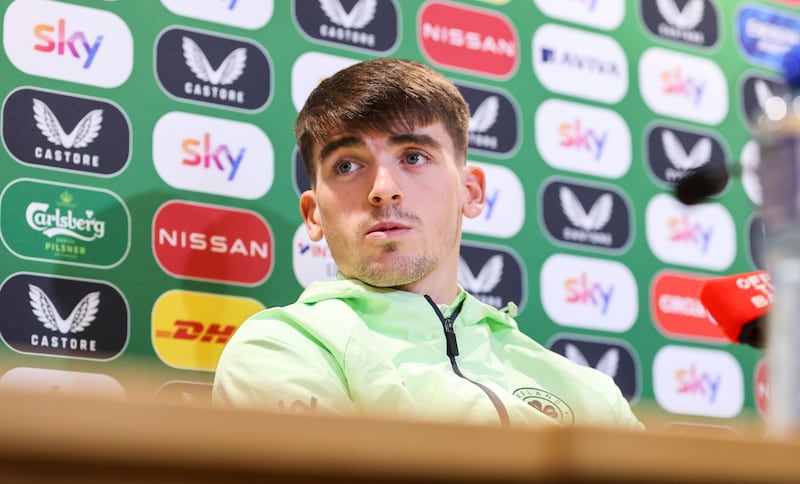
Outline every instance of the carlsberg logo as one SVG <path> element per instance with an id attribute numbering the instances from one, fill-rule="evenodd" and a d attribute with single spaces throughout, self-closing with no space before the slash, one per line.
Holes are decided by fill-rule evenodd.
<path id="1" fill-rule="evenodd" d="M 85 210 L 86 219 L 76 216 L 71 209 L 64 211 L 56 207 L 52 212 L 48 212 L 50 205 L 45 203 L 31 202 L 26 209 L 25 218 L 29 226 L 34 230 L 42 232 L 46 236 L 50 238 L 55 236 L 64 235 L 88 242 L 103 238 L 105 234 L 105 222 L 93 218 L 95 213 L 91 210 Z"/>

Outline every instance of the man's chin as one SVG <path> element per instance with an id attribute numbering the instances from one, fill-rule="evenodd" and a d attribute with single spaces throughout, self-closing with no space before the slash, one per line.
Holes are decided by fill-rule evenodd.
<path id="1" fill-rule="evenodd" d="M 394 288 L 412 284 L 423 278 L 431 272 L 433 265 L 424 259 L 414 260 L 413 264 L 405 263 L 399 267 L 385 264 L 376 264 L 358 271 L 356 275 L 352 277 L 372 286 L 380 288 Z"/>

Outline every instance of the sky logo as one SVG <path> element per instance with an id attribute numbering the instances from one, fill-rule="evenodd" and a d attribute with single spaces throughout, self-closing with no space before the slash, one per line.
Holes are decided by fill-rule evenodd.
<path id="1" fill-rule="evenodd" d="M 654 394 L 659 405 L 669 412 L 681 414 L 725 418 L 736 417 L 743 407 L 744 393 L 743 375 L 739 364 L 731 354 L 725 351 L 667 345 L 660 349 L 653 360 L 653 378 Z"/>
<path id="2" fill-rule="evenodd" d="M 561 254 L 554 254 L 547 259 L 542 266 L 540 277 L 541 300 L 546 313 L 557 325 L 623 333 L 632 327 L 638 314 L 638 291 L 636 281 L 628 268 L 616 261 Z"/>
<path id="3" fill-rule="evenodd" d="M 40 42 L 34 45 L 35 50 L 48 53 L 55 51 L 57 55 L 71 55 L 75 58 L 83 61 L 82 68 L 89 69 L 101 45 L 103 39 L 102 35 L 97 36 L 91 43 L 85 33 L 81 31 L 76 31 L 70 34 L 67 30 L 66 25 L 66 20 L 63 18 L 59 18 L 56 26 L 45 24 L 39 24 L 34 27 L 34 35 Z"/>
<path id="4" fill-rule="evenodd" d="M 581 118 L 576 118 L 570 122 L 559 124 L 559 143 L 562 147 L 586 151 L 591 154 L 594 160 L 598 160 L 602 158 L 603 150 L 609 135 L 609 131 L 596 131 L 593 129 L 583 127 Z"/>
<path id="5" fill-rule="evenodd" d="M 656 113 L 713 125 L 719 124 L 728 113 L 728 89 L 725 77 L 718 65 L 707 59 L 657 47 L 652 47 L 645 51 L 639 61 L 639 76 L 640 90 L 647 106 Z"/>
<path id="6" fill-rule="evenodd" d="M 544 160 L 550 165 L 558 169 L 610 178 L 619 178 L 628 172 L 632 159 L 630 130 L 621 116 L 612 110 L 550 98 L 541 104 L 535 113 L 535 130 L 536 144 Z"/>
<path id="7" fill-rule="evenodd" d="M 726 270 L 731 264 L 735 256 L 736 248 L 736 233 L 733 220 L 729 212 L 721 204 L 707 203 L 691 206 L 683 205 L 671 196 L 666 194 L 658 194 L 651 199 L 647 206 L 645 217 L 647 241 L 654 254 L 664 262 L 715 270 Z"/>
<path id="8" fill-rule="evenodd" d="M 525 198 L 522 183 L 514 172 L 507 168 L 499 165 L 468 161 L 468 163 L 482 168 L 486 175 L 486 205 L 482 214 L 475 218 L 464 218 L 463 225 L 463 230 L 468 233 L 506 238 L 516 235 L 522 228 L 525 218 Z"/>
<path id="9" fill-rule="evenodd" d="M 3 42 L 6 53 L 13 64 L 24 73 L 109 88 L 117 87 L 127 80 L 132 70 L 133 58 L 133 41 L 129 28 L 119 17 L 107 11 L 47 0 L 13 1 L 6 10 L 3 27 Z"/>
<path id="10" fill-rule="evenodd" d="M 184 165 L 197 166 L 207 169 L 211 169 L 215 168 L 223 172 L 228 172 L 227 180 L 232 181 L 235 177 L 247 149 L 242 148 L 236 153 L 225 144 L 221 144 L 213 148 L 211 142 L 211 133 L 206 132 L 202 134 L 202 139 L 185 139 L 182 143 L 183 152 L 190 157 L 181 159 Z"/>
<path id="11" fill-rule="evenodd" d="M 687 98 L 693 106 L 699 106 L 706 86 L 706 82 L 696 80 L 690 77 L 686 77 L 678 65 L 670 71 L 664 71 L 661 73 L 662 85 L 662 91 L 664 94 Z"/>
<path id="12" fill-rule="evenodd" d="M 692 221 L 688 214 L 683 214 L 679 217 L 671 217 L 668 221 L 670 235 L 669 240 L 676 242 L 683 242 L 689 245 L 697 247 L 702 253 L 706 253 L 714 230 L 714 226 L 704 226 L 698 221 Z"/>
<path id="13" fill-rule="evenodd" d="M 593 281 L 589 281 L 586 273 L 582 272 L 578 277 L 571 277 L 564 280 L 564 286 L 566 294 L 565 300 L 569 303 L 581 305 L 587 305 L 595 307 L 601 315 L 606 315 L 614 292 L 614 287 L 611 283 L 604 286 L 601 282 Z"/>
<path id="14" fill-rule="evenodd" d="M 535 4 L 545 15 L 567 21 L 607 30 L 613 30 L 619 26 L 625 15 L 625 0 L 534 0 Z"/>
<path id="15" fill-rule="evenodd" d="M 722 377 L 718 374 L 712 374 L 708 372 L 698 373 L 695 362 L 691 362 L 687 368 L 680 368 L 675 371 L 676 388 L 677 394 L 695 395 L 702 399 L 708 399 L 708 404 L 714 404 L 717 396 Z"/>
<path id="16" fill-rule="evenodd" d="M 274 151 L 270 140 L 261 129 L 251 124 L 225 119 L 180 112 L 169 112 L 160 118 L 153 131 L 153 160 L 157 173 L 166 183 L 175 188 L 245 199 L 257 199 L 267 193 L 274 179 Z"/>

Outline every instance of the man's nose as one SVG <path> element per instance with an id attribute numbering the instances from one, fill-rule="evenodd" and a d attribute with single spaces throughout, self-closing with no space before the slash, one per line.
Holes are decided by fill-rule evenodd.
<path id="1" fill-rule="evenodd" d="M 398 174 L 396 168 L 381 165 L 376 168 L 375 176 L 371 190 L 369 194 L 369 200 L 372 205 L 379 206 L 394 202 L 399 202 L 403 197 L 401 187 L 398 178 Z"/>

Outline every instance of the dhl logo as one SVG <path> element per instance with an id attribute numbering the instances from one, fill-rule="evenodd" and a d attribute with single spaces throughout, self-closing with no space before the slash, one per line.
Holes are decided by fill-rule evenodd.
<path id="1" fill-rule="evenodd" d="M 250 316 L 265 308 L 262 304 L 250 298 L 179 290 L 172 290 L 161 295 L 154 305 L 152 313 L 152 336 L 153 346 L 160 359 L 168 365 L 176 368 L 209 371 L 214 371 L 223 348 L 241 324 Z"/>
<path id="2" fill-rule="evenodd" d="M 237 325 L 224 325 L 216 323 L 211 323 L 207 325 L 199 321 L 178 320 L 174 320 L 174 331 L 160 330 L 156 331 L 156 338 L 170 338 L 178 340 L 198 341 L 205 343 L 211 343 L 226 344 L 237 328 Z"/>

